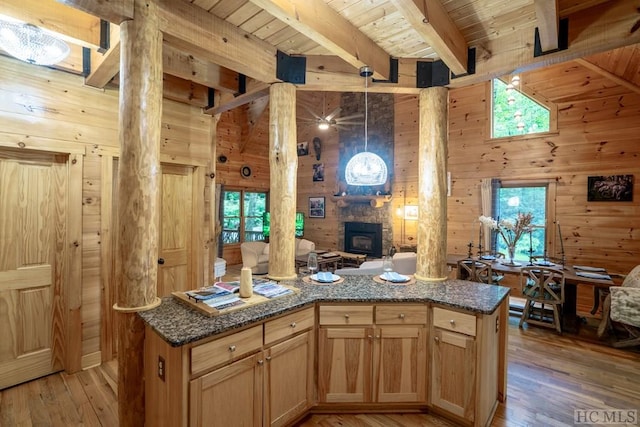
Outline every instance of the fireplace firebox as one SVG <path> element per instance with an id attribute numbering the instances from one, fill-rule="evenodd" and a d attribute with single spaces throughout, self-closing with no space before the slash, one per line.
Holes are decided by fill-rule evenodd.
<path id="1" fill-rule="evenodd" d="M 344 240 L 345 252 L 367 255 L 376 258 L 382 257 L 382 224 L 376 223 L 352 222 L 345 222 L 344 227 Z"/>

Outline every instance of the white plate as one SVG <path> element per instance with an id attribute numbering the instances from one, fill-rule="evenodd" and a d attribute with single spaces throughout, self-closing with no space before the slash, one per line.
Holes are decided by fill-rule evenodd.
<path id="1" fill-rule="evenodd" d="M 410 277 L 393 272 L 389 273 L 386 272 L 380 275 L 380 277 L 383 280 L 395 283 L 402 283 L 406 282 L 410 280 Z"/>
<path id="2" fill-rule="evenodd" d="M 318 274 L 314 274 L 309 277 L 313 280 L 322 283 L 330 283 L 330 282 L 323 280 L 319 280 L 318 278 Z M 332 282 L 334 282 L 340 280 L 340 276 L 339 276 L 335 274 L 331 273 Z"/>

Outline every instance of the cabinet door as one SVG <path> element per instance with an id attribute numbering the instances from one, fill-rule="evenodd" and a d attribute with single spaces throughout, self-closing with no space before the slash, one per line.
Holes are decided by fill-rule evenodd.
<path id="1" fill-rule="evenodd" d="M 371 402 L 371 386 L 372 358 L 371 348 L 373 329 L 362 327 L 357 328 L 321 327 L 319 329 L 318 394 L 320 402 Z"/>
<path id="2" fill-rule="evenodd" d="M 375 392 L 376 402 L 424 402 L 426 398 L 426 377 L 427 363 L 426 340 L 426 328 L 422 326 L 388 326 L 377 328 L 375 332 L 374 351 Z"/>
<path id="3" fill-rule="evenodd" d="M 475 341 L 473 337 L 458 333 L 448 331 L 438 328 L 434 328 L 432 348 L 431 397 L 433 405 L 470 421 L 474 421 L 475 379 Z"/>
<path id="4" fill-rule="evenodd" d="M 280 426 L 285 425 L 295 418 L 304 413 L 313 404 L 313 332 L 309 331 L 287 340 L 266 350 L 265 365 L 265 424 L 271 426 Z"/>
<path id="5" fill-rule="evenodd" d="M 196 379 L 190 381 L 190 426 L 225 427 L 250 427 L 262 425 L 262 410 L 263 364 L 262 353 L 260 353 L 240 360 Z"/>

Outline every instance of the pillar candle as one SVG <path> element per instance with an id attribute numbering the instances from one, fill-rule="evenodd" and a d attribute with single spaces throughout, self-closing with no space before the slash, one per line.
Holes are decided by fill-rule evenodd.
<path id="1" fill-rule="evenodd" d="M 251 297 L 253 293 L 252 276 L 252 270 L 248 267 L 243 267 L 241 270 L 240 282 L 239 295 L 242 298 L 246 298 Z"/>

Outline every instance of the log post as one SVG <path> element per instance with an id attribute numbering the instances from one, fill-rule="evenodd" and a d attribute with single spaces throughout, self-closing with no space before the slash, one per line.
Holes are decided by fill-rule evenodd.
<path id="1" fill-rule="evenodd" d="M 420 90 L 419 101 L 419 147 L 418 151 L 419 163 L 418 192 L 419 217 L 417 235 L 417 265 L 416 278 L 420 280 L 433 281 L 442 281 L 447 278 L 446 269 L 447 237 L 447 187 L 446 172 L 448 129 L 448 89 L 441 86 Z"/>
<path id="2" fill-rule="evenodd" d="M 297 180 L 297 167 L 298 163 L 296 145 L 296 87 L 289 83 L 278 83 L 272 85 L 270 89 L 270 117 L 269 140 L 271 236 L 270 234 L 269 268 L 268 277 L 277 280 L 292 279 L 296 277 L 295 268 L 295 223 Z"/>
<path id="3" fill-rule="evenodd" d="M 210 126 L 210 137 L 209 184 L 209 237 L 207 242 L 208 250 L 208 254 L 205 260 L 206 270 L 204 277 L 204 284 L 214 283 L 215 279 L 214 268 L 218 256 L 219 246 L 219 237 L 221 230 L 217 201 L 220 196 L 217 192 L 216 186 L 217 164 L 217 126 L 222 114 L 216 114 L 211 117 Z"/>
<path id="4" fill-rule="evenodd" d="M 119 244 L 118 249 L 119 270 L 117 299 L 113 309 L 118 311 L 118 386 L 119 426 L 141 426 L 145 424 L 144 387 L 144 324 L 136 313 L 152 308 L 160 304 L 157 292 L 158 232 L 161 172 L 160 165 L 160 139 L 162 104 L 162 35 L 158 28 L 157 7 L 153 1 L 134 0 L 134 19 L 121 23 L 121 52 L 119 122 L 120 155 L 118 185 Z"/>

